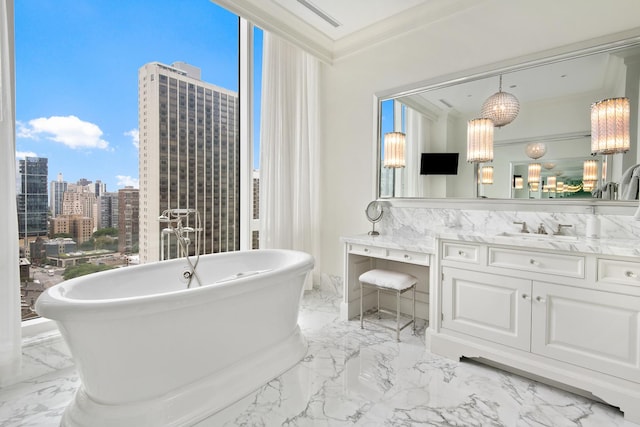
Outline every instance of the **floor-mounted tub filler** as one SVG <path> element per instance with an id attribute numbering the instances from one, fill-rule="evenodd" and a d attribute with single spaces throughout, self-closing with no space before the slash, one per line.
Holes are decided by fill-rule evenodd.
<path id="1" fill-rule="evenodd" d="M 281 250 L 254 250 L 200 256 L 196 270 L 202 286 L 185 286 L 193 273 L 185 258 L 106 271 L 65 281 L 47 290 L 37 301 L 36 310 L 41 316 L 55 320 L 72 353 L 82 384 L 62 418 L 62 426 L 120 427 L 127 426 L 185 426 L 205 418 L 243 397 L 298 363 L 306 353 L 307 345 L 296 323 L 305 280 L 314 264 L 313 258 L 304 252 Z"/>

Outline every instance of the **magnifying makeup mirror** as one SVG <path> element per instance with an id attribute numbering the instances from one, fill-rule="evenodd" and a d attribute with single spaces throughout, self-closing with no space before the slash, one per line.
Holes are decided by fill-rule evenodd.
<path id="1" fill-rule="evenodd" d="M 381 220 L 383 213 L 383 208 L 381 203 L 377 201 L 370 202 L 365 210 L 366 217 L 372 224 L 372 230 L 367 233 L 373 236 L 379 235 L 379 232 L 375 230 L 375 224 Z"/>

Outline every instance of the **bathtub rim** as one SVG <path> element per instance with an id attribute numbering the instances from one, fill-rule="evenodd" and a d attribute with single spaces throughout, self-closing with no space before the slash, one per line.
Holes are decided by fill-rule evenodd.
<path id="1" fill-rule="evenodd" d="M 314 267 L 314 256 L 302 251 L 282 249 L 259 249 L 255 250 L 239 251 L 202 255 L 201 262 L 203 257 L 219 257 L 223 260 L 227 257 L 247 255 L 253 252 L 274 253 L 294 256 L 293 261 L 282 264 L 271 270 L 260 274 L 239 278 L 221 283 L 174 290 L 160 293 L 114 298 L 92 299 L 67 298 L 61 290 L 77 286 L 90 286 L 87 282 L 93 279 L 103 279 L 111 274 L 125 275 L 128 269 L 150 269 L 168 261 L 162 261 L 127 267 L 126 269 L 108 270 L 64 281 L 47 289 L 36 301 L 35 310 L 41 317 L 59 322 L 72 321 L 98 321 L 110 319 L 115 316 L 119 319 L 184 308 L 201 304 L 209 298 L 214 299 L 227 298 L 247 291 L 249 287 L 256 289 L 268 286 L 275 280 L 282 277 L 294 277 L 300 275 L 307 275 Z M 180 305 L 175 304 L 176 299 L 180 299 Z M 165 263 L 162 268 L 170 268 Z M 113 311 L 117 306 L 117 312 Z"/>

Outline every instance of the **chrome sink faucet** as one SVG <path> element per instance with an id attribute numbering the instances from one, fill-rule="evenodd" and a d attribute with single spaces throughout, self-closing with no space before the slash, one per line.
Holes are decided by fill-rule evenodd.
<path id="1" fill-rule="evenodd" d="M 557 235 L 561 235 L 563 234 L 562 229 L 565 228 L 569 228 L 573 226 L 569 224 L 558 224 L 557 230 L 552 234 Z"/>
<path id="2" fill-rule="evenodd" d="M 522 233 L 529 233 L 529 231 L 527 227 L 527 223 L 524 221 L 520 222 L 514 221 L 513 224 L 522 225 L 522 227 L 520 231 Z"/>
<path id="3" fill-rule="evenodd" d="M 541 234 L 545 235 L 548 234 L 544 227 L 543 223 L 540 223 L 540 224 L 537 230 L 536 234 Z"/>

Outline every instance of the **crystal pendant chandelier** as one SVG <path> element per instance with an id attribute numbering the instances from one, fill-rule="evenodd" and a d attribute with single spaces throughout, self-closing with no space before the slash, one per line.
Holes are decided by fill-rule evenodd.
<path id="1" fill-rule="evenodd" d="M 533 143 L 526 144 L 525 150 L 525 154 L 529 157 L 535 160 L 541 158 L 546 152 L 547 147 L 545 143 L 541 142 L 537 142 Z"/>
<path id="2" fill-rule="evenodd" d="M 488 98 L 482 105 L 481 114 L 482 117 L 491 119 L 496 127 L 501 127 L 510 123 L 516 118 L 519 112 L 520 105 L 518 99 L 513 94 L 502 91 L 502 75 L 500 75 L 499 82 L 499 91 Z"/>

